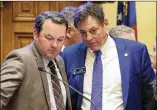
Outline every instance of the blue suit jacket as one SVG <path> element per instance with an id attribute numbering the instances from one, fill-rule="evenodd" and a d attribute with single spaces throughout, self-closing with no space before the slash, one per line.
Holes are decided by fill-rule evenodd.
<path id="1" fill-rule="evenodd" d="M 119 38 L 112 37 L 114 40 L 116 44 L 118 55 L 120 67 L 122 84 L 123 101 L 125 110 L 143 110 L 146 108 L 148 101 L 152 95 L 153 91 L 153 83 L 155 76 L 154 72 L 151 66 L 150 58 L 146 47 L 144 44 L 134 41 L 127 40 Z M 74 45 L 68 47 L 64 49 L 63 54 L 63 58 L 65 62 L 65 65 L 69 84 L 82 93 L 83 93 L 84 72 L 75 72 L 76 68 L 86 67 L 85 66 L 85 62 L 86 52 L 87 48 L 85 44 L 81 42 Z M 70 89 L 71 95 L 73 110 L 81 110 L 82 98 L 82 96 L 77 94 L 78 93 L 71 89 L 71 91 Z M 127 52 L 128 56 L 123 55 Z"/>

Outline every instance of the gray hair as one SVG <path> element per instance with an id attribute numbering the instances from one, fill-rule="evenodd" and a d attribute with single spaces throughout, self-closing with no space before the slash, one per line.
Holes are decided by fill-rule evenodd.
<path id="1" fill-rule="evenodd" d="M 135 36 L 135 31 L 131 28 L 127 26 L 123 25 L 119 25 L 117 26 L 112 28 L 109 33 L 111 36 L 119 37 L 122 33 L 134 34 Z"/>
<path id="2" fill-rule="evenodd" d="M 68 24 L 66 19 L 65 19 L 63 15 L 58 12 L 54 11 L 48 11 L 44 12 L 37 16 L 35 20 L 34 27 L 35 28 L 37 29 L 38 35 L 42 29 L 42 26 L 45 20 L 49 19 L 53 22 L 57 24 L 64 24 L 66 26 L 66 30 L 68 28 Z"/>
<path id="3" fill-rule="evenodd" d="M 68 7 L 63 8 L 60 13 L 65 17 L 68 22 L 69 27 L 70 26 L 74 25 L 74 14 L 77 8 L 77 7 L 72 6 L 68 6 Z"/>
<path id="4" fill-rule="evenodd" d="M 91 16 L 97 20 L 98 21 L 100 22 L 98 23 L 103 23 L 104 21 L 104 13 L 102 7 L 99 6 L 99 5 L 89 2 L 88 2 L 84 4 L 80 6 L 79 6 L 74 15 L 74 24 L 77 29 L 77 27 L 78 23 L 84 20 L 88 17 Z"/>

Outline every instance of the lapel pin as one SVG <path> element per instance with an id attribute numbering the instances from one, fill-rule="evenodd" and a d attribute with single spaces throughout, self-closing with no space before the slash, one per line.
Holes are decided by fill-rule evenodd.
<path id="1" fill-rule="evenodd" d="M 86 67 L 81 67 L 79 68 L 74 68 L 73 71 L 73 75 L 84 73 L 86 72 Z"/>
<path id="2" fill-rule="evenodd" d="M 125 53 L 124 56 L 128 56 L 128 53 Z"/>

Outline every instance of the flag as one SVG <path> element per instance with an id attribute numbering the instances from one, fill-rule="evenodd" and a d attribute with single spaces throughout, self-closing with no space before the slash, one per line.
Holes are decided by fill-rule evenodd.
<path id="1" fill-rule="evenodd" d="M 136 41 L 137 39 L 137 29 L 136 14 L 136 10 L 135 1 L 118 1 L 118 5 L 117 18 L 117 25 L 125 25 L 134 29 L 135 31 Z"/>

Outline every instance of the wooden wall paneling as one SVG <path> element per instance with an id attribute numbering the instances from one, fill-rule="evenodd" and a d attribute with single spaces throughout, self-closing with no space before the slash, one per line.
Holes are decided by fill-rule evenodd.
<path id="1" fill-rule="evenodd" d="M 6 2 L 3 2 L 4 7 L 3 10 L 3 36 L 1 36 L 3 40 L 2 42 L 3 48 L 2 46 L 2 51 L 1 56 L 2 54 L 2 61 L 8 53 L 13 49 L 12 46 L 12 2 L 8 1 L 4 1 Z"/>
<path id="2" fill-rule="evenodd" d="M 37 15 L 37 2 L 32 2 L 32 1 L 30 2 L 13 2 L 13 38 L 12 40 L 14 49 L 21 48 L 28 44 L 32 41 L 33 34 L 32 33 L 33 29 L 34 21 Z M 14 7 L 17 7 L 15 10 Z M 24 35 L 25 34 L 27 35 Z"/>
<path id="3" fill-rule="evenodd" d="M 13 22 L 13 29 L 14 33 L 17 32 L 32 32 L 34 27 L 34 22 Z"/>
<path id="4" fill-rule="evenodd" d="M 15 32 L 15 36 L 14 34 L 15 38 L 15 42 L 14 42 L 16 46 L 14 47 L 17 48 L 21 48 L 31 43 L 33 39 L 33 35 L 32 32 Z"/>
<path id="5" fill-rule="evenodd" d="M 38 15 L 43 12 L 46 11 L 50 11 L 50 2 L 46 1 L 40 2 L 42 1 L 39 2 L 38 0 L 37 5 L 37 13 Z"/>
<path id="6" fill-rule="evenodd" d="M 72 1 L 64 2 L 66 1 L 62 2 L 59 2 L 59 11 L 61 11 L 64 7 L 69 6 L 79 6 L 84 3 L 83 1 L 75 2 L 77 1 L 70 2 Z"/>
<path id="7" fill-rule="evenodd" d="M 51 1 L 50 4 L 50 10 L 54 11 L 52 10 L 57 11 L 58 11 L 58 9 L 59 5 L 57 1 Z"/>
<path id="8" fill-rule="evenodd" d="M 19 2 L 13 2 L 13 21 L 34 21 L 35 18 L 37 14 L 37 2 L 28 2 L 30 1 L 25 2 L 21 2 L 17 1 Z"/>
<path id="9" fill-rule="evenodd" d="M 2 46 L 3 47 L 2 43 L 3 39 L 2 37 L 3 35 L 3 11 L 4 5 L 3 7 L 3 2 L 1 0 L 0 5 L 0 63 L 2 60 L 2 56 L 3 50 Z"/>
<path id="10" fill-rule="evenodd" d="M 74 1 L 58 1 L 54 2 L 51 2 L 51 10 L 61 11 L 64 7 L 69 6 L 79 6 L 85 2 L 81 1 L 78 1 L 80 2 Z"/>
<path id="11" fill-rule="evenodd" d="M 30 43 L 31 40 L 32 42 L 33 36 L 33 28 L 34 22 L 15 22 L 17 23 L 12 23 L 14 24 L 13 39 L 12 38 L 13 42 L 13 45 L 14 49 L 21 48 Z M 25 34 L 27 35 L 24 35 Z"/>
<path id="12" fill-rule="evenodd" d="M 72 2 L 68 2 L 62 1 L 64 2 L 58 2 L 58 11 L 61 11 L 64 7 L 69 6 L 71 6 Z"/>

